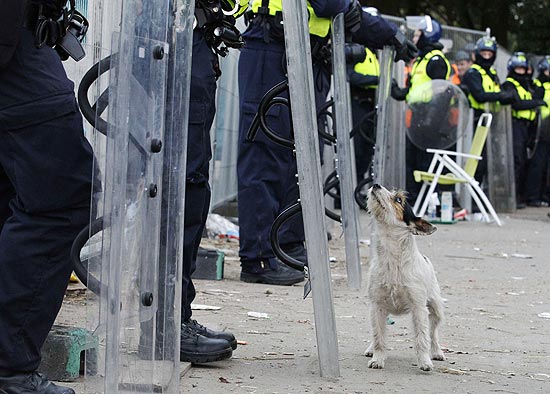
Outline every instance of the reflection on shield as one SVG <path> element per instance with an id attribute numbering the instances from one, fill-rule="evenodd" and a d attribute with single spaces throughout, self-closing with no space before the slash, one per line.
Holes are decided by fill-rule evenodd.
<path id="1" fill-rule="evenodd" d="M 412 89 L 407 100 L 408 105 L 405 118 L 407 129 L 407 134 L 413 144 L 423 150 L 428 148 L 439 149 L 447 149 L 451 147 L 465 134 L 468 121 L 468 100 L 460 88 L 444 80 L 432 80 Z"/>

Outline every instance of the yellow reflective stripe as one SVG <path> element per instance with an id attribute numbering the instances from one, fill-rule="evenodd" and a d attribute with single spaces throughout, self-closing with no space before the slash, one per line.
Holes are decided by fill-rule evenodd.
<path id="1" fill-rule="evenodd" d="M 446 80 L 449 79 L 451 67 L 447 59 L 441 50 L 433 50 L 428 53 L 422 58 L 414 63 L 411 73 L 411 81 L 410 79 L 411 88 L 406 98 L 407 102 L 429 102 L 431 99 L 431 94 L 427 95 L 425 91 L 420 94 L 415 94 L 414 91 L 417 87 L 423 85 L 423 84 L 432 80 L 427 74 L 427 65 L 433 56 L 439 56 L 447 63 L 447 69 Z"/>
<path id="2" fill-rule="evenodd" d="M 366 57 L 364 61 L 356 64 L 354 67 L 354 71 L 362 75 L 379 76 L 380 74 L 379 67 L 379 63 L 374 52 L 367 48 L 366 48 Z M 376 84 L 371 86 L 364 86 L 364 88 L 377 88 Z"/>
<path id="3" fill-rule="evenodd" d="M 477 64 L 474 64 L 470 67 L 476 70 L 481 74 L 482 80 L 482 87 L 485 92 L 500 92 L 500 86 L 482 67 Z M 480 110 L 485 110 L 488 103 L 478 103 L 475 99 L 470 92 L 468 98 L 470 102 L 472 108 Z M 491 74 L 496 75 L 496 71 L 492 67 L 490 70 Z"/>
<path id="4" fill-rule="evenodd" d="M 232 16 L 237 17 L 238 17 L 242 15 L 247 11 L 249 4 L 249 0 L 239 0 L 239 10 Z M 228 1 L 234 5 L 234 0 L 228 0 Z"/>
<path id="5" fill-rule="evenodd" d="M 269 0 L 269 15 L 270 15 L 274 16 L 278 11 L 282 13 L 282 0 Z M 262 6 L 262 0 L 253 0 L 252 5 L 252 10 L 254 13 L 258 13 L 258 9 Z"/>
<path id="6" fill-rule="evenodd" d="M 544 97 L 543 98 L 545 102 L 546 102 L 548 106 L 542 106 L 538 108 L 540 108 L 541 116 L 544 119 L 550 117 L 550 82 L 546 82 L 542 83 L 537 79 L 533 82 L 539 87 L 543 87 L 545 91 Z"/>
<path id="7" fill-rule="evenodd" d="M 521 100 L 531 100 L 532 96 L 531 92 L 523 88 L 519 82 L 509 76 L 506 80 L 512 83 L 516 88 Z M 512 110 L 512 116 L 519 119 L 526 119 L 531 121 L 535 119 L 536 115 L 536 111 L 532 109 L 525 110 Z"/>
<path id="8" fill-rule="evenodd" d="M 308 0 L 307 7 L 309 14 L 309 34 L 321 37 L 326 37 L 329 33 L 331 24 L 331 20 L 328 18 L 321 18 L 316 16 L 314 11 Z M 282 0 L 269 0 L 269 15 L 275 16 L 277 12 L 282 12 Z M 257 13 L 262 4 L 262 0 L 253 0 L 252 5 L 252 12 Z"/>

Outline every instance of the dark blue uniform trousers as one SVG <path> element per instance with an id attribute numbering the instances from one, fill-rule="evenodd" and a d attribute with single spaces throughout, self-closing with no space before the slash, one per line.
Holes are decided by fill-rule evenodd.
<path id="1" fill-rule="evenodd" d="M 182 289 L 182 319 L 187 320 L 192 316 L 191 304 L 195 297 L 196 293 L 191 277 L 196 268 L 196 259 L 201 238 L 205 225 L 209 208 L 211 192 L 208 182 L 209 164 L 211 157 L 210 129 L 213 122 L 215 110 L 216 77 L 214 69 L 217 63 L 217 56 L 213 54 L 200 32 L 195 31 L 193 37 L 193 48 L 191 78 L 187 159 L 184 226 L 185 232 L 184 239 Z"/>
<path id="2" fill-rule="evenodd" d="M 270 140 L 260 131 L 253 142 L 246 141 L 246 135 L 257 111 L 259 103 L 266 92 L 278 83 L 287 79 L 284 68 L 284 45 L 280 43 L 266 43 L 261 39 L 250 38 L 241 52 L 239 62 L 239 87 L 240 115 L 238 157 L 237 161 L 240 252 L 241 263 L 247 265 L 275 257 L 270 244 L 270 233 L 273 221 L 285 208 L 297 202 L 299 197 L 299 190 L 296 176 L 297 170 L 295 157 L 291 149 L 278 145 Z M 291 121 L 288 107 L 274 106 L 269 112 L 267 118 L 268 123 L 279 135 L 290 138 L 291 134 Z M 282 226 L 280 233 L 280 243 L 284 244 L 305 241 L 302 217 L 299 215 Z M 330 85 L 330 75 L 319 66 L 314 64 L 314 74 L 317 108 L 325 101 Z M 288 98 L 288 93 L 280 95 Z"/>
<path id="3" fill-rule="evenodd" d="M 517 202 L 524 202 L 528 193 L 526 189 L 527 165 L 527 144 L 531 122 L 525 119 L 512 118 L 513 144 L 514 165 L 516 188 L 516 198 Z"/>
<path id="4" fill-rule="evenodd" d="M 0 370 L 34 371 L 40 363 L 40 350 L 61 306 L 72 268 L 69 256 L 70 248 L 77 233 L 89 222 L 91 191 L 92 151 L 83 134 L 81 114 L 75 111 L 66 115 L 19 129 L 0 130 Z"/>

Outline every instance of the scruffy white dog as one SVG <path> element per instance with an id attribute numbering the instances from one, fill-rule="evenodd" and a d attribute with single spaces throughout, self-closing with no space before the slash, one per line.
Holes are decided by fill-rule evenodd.
<path id="1" fill-rule="evenodd" d="M 376 183 L 369 189 L 367 207 L 374 220 L 375 232 L 377 239 L 374 255 L 370 265 L 367 291 L 373 335 L 373 340 L 364 355 L 372 358 L 368 364 L 368 368 L 383 369 L 386 357 L 386 330 L 388 314 L 398 315 L 411 312 L 413 322 L 415 349 L 417 354 L 419 367 L 426 372 L 433 369 L 432 360 L 444 360 L 445 358 L 438 342 L 438 327 L 443 317 L 443 306 L 439 287 L 432 264 L 428 258 L 420 253 L 417 247 L 414 235 L 430 235 L 437 229 L 426 221 L 414 215 L 413 211 L 406 198 L 406 191 L 390 191 Z"/>

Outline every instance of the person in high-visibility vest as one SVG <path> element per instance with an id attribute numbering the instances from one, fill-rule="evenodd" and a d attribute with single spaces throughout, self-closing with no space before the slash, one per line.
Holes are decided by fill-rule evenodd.
<path id="1" fill-rule="evenodd" d="M 506 81 L 502 85 L 502 90 L 510 92 L 516 97 L 512 105 L 512 120 L 514 163 L 516 190 L 516 206 L 518 210 L 526 207 L 526 197 L 532 194 L 530 190 L 527 190 L 528 184 L 526 180 L 527 174 L 527 145 L 531 134 L 536 133 L 537 121 L 536 123 L 537 109 L 541 106 L 547 106 L 546 102 L 542 99 L 537 99 L 533 97 L 533 93 L 530 88 L 531 83 L 530 78 L 527 72 L 529 65 L 526 54 L 522 52 L 517 52 L 512 55 L 507 64 L 508 74 Z"/>
<path id="2" fill-rule="evenodd" d="M 526 189 L 528 193 L 526 196 L 527 201 L 527 205 L 536 207 L 543 206 L 548 206 L 550 203 L 550 187 L 549 183 L 550 173 L 550 167 L 549 163 L 550 157 L 550 56 L 547 55 L 540 60 L 537 66 L 538 75 L 534 82 L 536 89 L 533 95 L 536 99 L 544 99 L 546 106 L 540 106 L 540 115 L 541 119 L 538 134 L 538 141 L 533 156 L 529 162 L 528 169 L 527 184 Z"/>
<path id="3" fill-rule="evenodd" d="M 240 280 L 247 282 L 280 285 L 291 285 L 304 280 L 304 274 L 284 264 L 276 258 L 271 246 L 270 234 L 273 221 L 282 210 L 299 200 L 299 188 L 296 182 L 296 159 L 291 149 L 279 146 L 259 132 L 254 141 L 248 141 L 246 137 L 262 98 L 269 89 L 287 78 L 286 72 L 284 30 L 282 15 L 283 0 L 252 0 L 247 31 L 243 35 L 246 42 L 239 59 L 239 89 L 240 111 L 237 166 L 239 231 L 241 271 Z M 331 18 L 343 12 L 347 30 L 355 43 L 375 48 L 381 48 L 385 45 L 395 46 L 399 58 L 407 60 L 414 56 L 416 48 L 395 26 L 382 18 L 373 16 L 363 11 L 357 0 L 317 0 L 307 1 L 313 70 L 315 85 L 315 104 L 318 108 L 325 102 L 330 86 L 330 50 L 327 46 L 330 38 Z M 303 224 L 301 216 L 285 223 L 280 232 L 280 246 L 286 253 L 303 262 L 307 262 Z M 273 107 L 267 115 L 269 125 L 282 137 L 291 138 L 291 118 L 287 107 L 278 105 Z M 289 97 L 285 91 L 280 96 Z"/>
<path id="4" fill-rule="evenodd" d="M 451 65 L 442 51 L 443 46 L 439 41 L 442 34 L 441 25 L 431 17 L 431 27 L 425 24 L 420 25 L 414 34 L 413 41 L 419 49 L 419 54 L 414 63 L 407 84 L 404 88 L 400 88 L 395 80 L 392 83 L 391 96 L 398 101 L 406 100 L 410 107 L 416 104 L 416 109 L 406 111 L 406 124 L 409 129 L 419 124 L 425 125 L 438 122 L 431 122 L 427 115 L 427 110 L 433 107 L 431 90 L 423 89 L 422 85 L 427 82 L 438 79 L 449 80 Z M 411 201 L 415 201 L 421 186 L 420 183 L 415 182 L 413 174 L 414 170 L 428 170 L 433 155 L 418 147 L 411 142 L 410 138 L 406 140 L 406 188 L 409 193 Z"/>
<path id="5" fill-rule="evenodd" d="M 496 59 L 498 45 L 496 40 L 491 37 L 484 37 L 477 40 L 474 49 L 474 58 L 475 62 L 465 74 L 463 78 L 463 84 L 466 89 L 470 105 L 474 112 L 474 118 L 473 122 L 474 128 L 483 112 L 494 112 L 498 109 L 500 104 L 511 104 L 515 96 L 509 92 L 505 91 L 501 91 L 499 79 L 496 70 L 493 66 Z M 486 148 L 485 146 L 481 156 L 485 159 L 480 161 L 474 178 L 481 184 L 486 176 L 488 167 L 486 157 Z"/>

